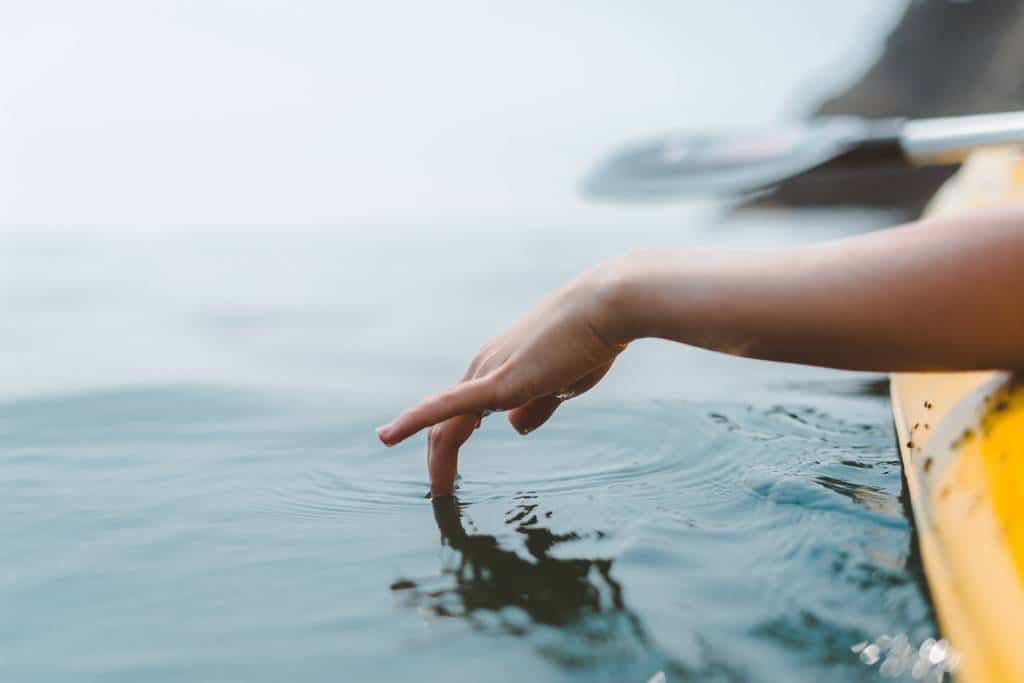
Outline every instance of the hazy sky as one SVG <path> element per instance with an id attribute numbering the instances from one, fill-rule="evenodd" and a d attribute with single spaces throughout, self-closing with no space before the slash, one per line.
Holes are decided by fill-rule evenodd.
<path id="1" fill-rule="evenodd" d="M 814 3 L 798 0 L 755 2 L 662 1 L 642 3 L 449 0 L 389 2 L 210 0 L 187 2 L 35 0 L 3 3 L 0 9 L 0 224 L 156 225 L 416 223 L 467 220 L 479 217 L 561 215 L 581 209 L 574 185 L 589 163 L 623 138 L 673 127 L 758 123 L 801 108 L 815 93 L 849 80 L 867 65 L 903 4 L 884 0 Z"/>

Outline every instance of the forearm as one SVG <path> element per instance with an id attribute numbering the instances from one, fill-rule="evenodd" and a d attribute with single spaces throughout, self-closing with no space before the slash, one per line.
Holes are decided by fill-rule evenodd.
<path id="1" fill-rule="evenodd" d="M 925 221 L 838 242 L 773 252 L 739 253 L 715 251 L 650 252 L 629 256 L 614 268 L 615 300 L 620 312 L 618 329 L 626 337 L 660 337 L 725 352 L 764 359 L 863 370 L 918 370 L 1024 368 L 1024 208 L 996 212 Z"/>

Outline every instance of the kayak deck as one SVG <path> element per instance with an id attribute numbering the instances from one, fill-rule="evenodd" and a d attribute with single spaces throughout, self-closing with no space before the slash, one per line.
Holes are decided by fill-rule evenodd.
<path id="1" fill-rule="evenodd" d="M 891 399 L 902 462 L 917 529 L 923 564 L 942 630 L 960 656 L 957 679 L 966 683 L 1024 683 L 1024 386 L 1008 372 L 971 372 L 967 373 L 899 373 L 891 375 Z M 934 199 L 926 215 L 947 215 L 1024 200 L 1024 158 L 1014 149 L 977 151 Z"/>

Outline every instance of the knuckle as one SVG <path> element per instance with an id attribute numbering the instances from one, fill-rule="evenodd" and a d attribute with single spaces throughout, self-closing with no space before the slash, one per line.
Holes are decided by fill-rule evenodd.
<path id="1" fill-rule="evenodd" d="M 447 441 L 447 437 L 445 431 L 441 425 L 435 425 L 428 430 L 428 444 L 431 449 L 443 448 Z"/>
<path id="2" fill-rule="evenodd" d="M 529 397 L 523 386 L 513 378 L 507 370 L 500 369 L 491 375 L 493 401 L 497 408 L 504 409 L 516 407 L 526 402 Z"/>

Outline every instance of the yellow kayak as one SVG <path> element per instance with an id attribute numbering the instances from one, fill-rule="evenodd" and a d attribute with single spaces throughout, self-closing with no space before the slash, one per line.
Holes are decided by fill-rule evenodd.
<path id="1" fill-rule="evenodd" d="M 1024 382 L 1005 372 L 973 372 L 969 373 L 901 373 L 891 375 L 892 408 L 925 571 L 943 635 L 950 641 L 961 659 L 956 676 L 961 683 L 1024 683 Z M 930 203 L 927 215 L 945 215 L 1024 200 L 1024 157 L 1017 149 L 992 149 L 975 152 Z"/>

